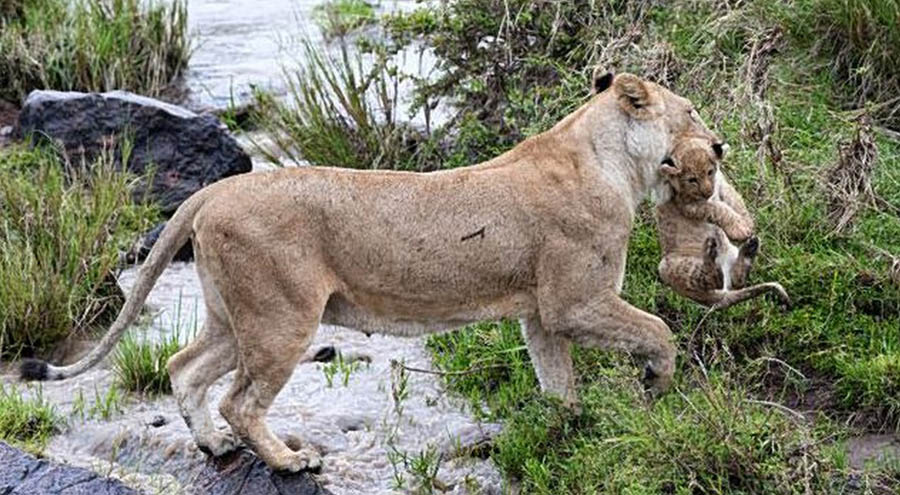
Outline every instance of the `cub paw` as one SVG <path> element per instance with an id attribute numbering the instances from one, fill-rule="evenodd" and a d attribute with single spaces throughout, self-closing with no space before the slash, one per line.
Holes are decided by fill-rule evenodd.
<path id="1" fill-rule="evenodd" d="M 753 236 L 753 230 L 749 226 L 742 223 L 737 223 L 734 225 L 732 225 L 725 229 L 726 234 L 731 241 L 736 242 L 743 242 L 752 236 Z"/>
<path id="2" fill-rule="evenodd" d="M 742 255 L 750 258 L 754 257 L 758 254 L 760 243 L 758 236 L 752 236 L 742 245 L 740 250 Z"/>

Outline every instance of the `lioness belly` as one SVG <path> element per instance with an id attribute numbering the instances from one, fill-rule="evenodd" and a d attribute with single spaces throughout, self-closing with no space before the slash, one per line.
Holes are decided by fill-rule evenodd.
<path id="1" fill-rule="evenodd" d="M 535 298 L 530 293 L 519 293 L 493 301 L 469 307 L 437 307 L 407 306 L 382 302 L 379 308 L 368 307 L 350 302 L 342 294 L 334 294 L 329 300 L 322 317 L 322 323 L 344 326 L 368 333 L 375 333 L 409 337 L 452 330 L 478 321 L 498 319 L 502 317 L 521 318 L 534 314 L 537 310 Z"/>

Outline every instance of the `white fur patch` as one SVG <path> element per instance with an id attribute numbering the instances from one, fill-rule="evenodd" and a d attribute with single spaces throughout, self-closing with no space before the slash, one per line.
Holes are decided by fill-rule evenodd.
<path id="1" fill-rule="evenodd" d="M 737 247 L 726 238 L 724 244 L 720 247 L 720 251 L 716 261 L 718 265 L 723 272 L 724 286 L 725 290 L 732 290 L 731 271 L 739 256 L 739 251 Z"/>

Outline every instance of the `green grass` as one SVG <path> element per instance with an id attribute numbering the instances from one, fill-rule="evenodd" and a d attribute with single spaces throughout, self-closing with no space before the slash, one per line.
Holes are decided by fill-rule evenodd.
<path id="1" fill-rule="evenodd" d="M 24 0 L 8 8 L 15 14 L 0 17 L 0 98 L 17 101 L 35 89 L 87 91 L 128 90 L 150 96 L 160 96 L 173 87 L 186 68 L 191 49 L 187 33 L 186 5 L 183 1 L 146 3 L 139 0 Z"/>
<path id="2" fill-rule="evenodd" d="M 0 440 L 15 445 L 35 454 L 39 454 L 52 434 L 56 431 L 61 422 L 60 418 L 52 405 L 44 400 L 40 389 L 30 397 L 23 395 L 21 391 L 13 386 L 5 386 L 0 383 Z"/>
<path id="3" fill-rule="evenodd" d="M 355 30 L 375 22 L 375 5 L 364 0 L 327 0 L 313 9 L 313 14 L 316 22 L 326 37 L 343 37 Z"/>
<path id="4" fill-rule="evenodd" d="M 112 274 L 117 265 L 120 251 L 126 249 L 140 233 L 148 228 L 157 215 L 153 207 L 136 204 L 132 198 L 133 177 L 116 171 L 110 160 L 102 158 L 86 167 L 63 163 L 52 150 L 21 145 L 0 150 L 0 281 L 0 356 L 6 358 L 43 353 L 74 333 L 105 325 L 117 312 L 123 300 Z"/>
<path id="5" fill-rule="evenodd" d="M 179 335 L 175 333 L 165 336 L 159 341 L 149 340 L 144 333 L 140 338 L 129 332 L 118 344 L 112 357 L 112 368 L 116 377 L 116 383 L 124 390 L 137 393 L 153 395 L 171 393 L 171 383 L 166 365 L 169 358 L 181 349 L 182 343 Z"/>
<path id="6" fill-rule="evenodd" d="M 196 309 L 193 322 L 185 322 L 180 319 L 182 302 L 180 298 L 172 313 L 177 316 L 171 321 L 169 331 L 157 340 L 148 337 L 146 329 L 138 335 L 134 332 L 127 333 L 118 344 L 112 355 L 112 368 L 116 378 L 116 385 L 124 391 L 153 395 L 171 393 L 171 383 L 167 367 L 168 360 L 184 346 L 185 337 L 189 339 L 195 337 L 197 332 Z"/>
<path id="7" fill-rule="evenodd" d="M 281 156 L 274 156 L 260 149 L 273 163 L 280 163 L 282 156 L 297 162 L 353 168 L 394 168 L 399 164 L 411 169 L 419 169 L 427 165 L 425 159 L 418 160 L 412 145 L 423 139 L 416 130 L 401 122 L 397 112 L 397 81 L 387 67 L 377 66 L 370 71 L 364 69 L 361 55 L 352 53 L 347 45 L 342 43 L 337 54 L 324 53 L 316 46 L 307 41 L 303 48 L 304 62 L 294 70 L 288 70 L 289 100 L 284 102 L 263 91 L 256 91 L 252 119 L 255 126 L 269 135 Z"/>
<path id="8" fill-rule="evenodd" d="M 796 303 L 789 312 L 762 298 L 712 314 L 661 285 L 655 270 L 661 256 L 649 203 L 640 209 L 630 241 L 624 297 L 634 305 L 661 316 L 672 328 L 680 352 L 674 390 L 654 403 L 646 403 L 639 384 L 639 368 L 626 356 L 578 348 L 575 354 L 581 414 L 569 413 L 541 396 L 516 322 L 481 323 L 459 332 L 429 338 L 428 345 L 451 390 L 467 398 L 477 415 L 506 423 L 489 455 L 527 493 L 895 493 L 900 480 L 896 467 L 874 464 L 861 469 L 848 466 L 843 439 L 867 431 L 900 432 L 900 283 L 891 268 L 900 251 L 900 140 L 879 129 L 900 113 L 900 101 L 890 101 L 889 89 L 896 79 L 896 2 L 811 0 L 720 3 L 714 1 L 559 3 L 551 7 L 533 0 L 458 0 L 384 18 L 388 42 L 362 46 L 376 57 L 416 42 L 431 48 L 443 71 L 428 82 L 398 72 L 385 57 L 381 65 L 391 76 L 416 80 L 415 108 L 423 110 L 436 101 L 453 102 L 455 115 L 445 126 L 428 131 L 391 156 L 377 140 L 359 138 L 398 128 L 374 119 L 348 120 L 342 96 L 355 87 L 336 77 L 316 99 L 300 99 L 298 116 L 318 112 L 316 121 L 269 120 L 292 143 L 315 141 L 317 152 L 295 145 L 313 164 L 413 170 L 468 165 L 498 155 L 524 138 L 547 129 L 587 99 L 587 78 L 596 63 L 659 81 L 696 103 L 704 117 L 732 146 L 723 168 L 755 214 L 763 247 L 752 280 L 782 282 Z M 859 176 L 872 190 L 840 201 L 862 201 L 847 227 L 836 229 L 829 179 L 842 151 L 854 140 L 873 141 L 877 156 L 871 174 Z M 327 153 L 347 149 L 346 158 Z M 297 80 L 316 81 L 307 72 Z M 372 81 L 387 80 L 372 71 Z"/>

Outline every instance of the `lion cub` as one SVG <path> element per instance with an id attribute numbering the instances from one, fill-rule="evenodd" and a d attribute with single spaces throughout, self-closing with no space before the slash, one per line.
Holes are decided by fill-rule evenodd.
<path id="1" fill-rule="evenodd" d="M 725 308 L 769 291 L 775 292 L 784 304 L 789 304 L 790 300 L 782 285 L 774 282 L 745 287 L 751 266 L 759 247 L 759 239 L 753 235 L 754 223 L 740 196 L 726 180 L 718 169 L 725 152 L 723 145 L 712 142 L 706 138 L 689 136 L 678 139 L 671 158 L 660 167 L 673 196 L 657 207 L 657 221 L 663 256 L 659 269 L 660 279 L 678 293 L 702 304 L 716 308 Z M 733 242 L 744 242 L 739 249 Z"/>

